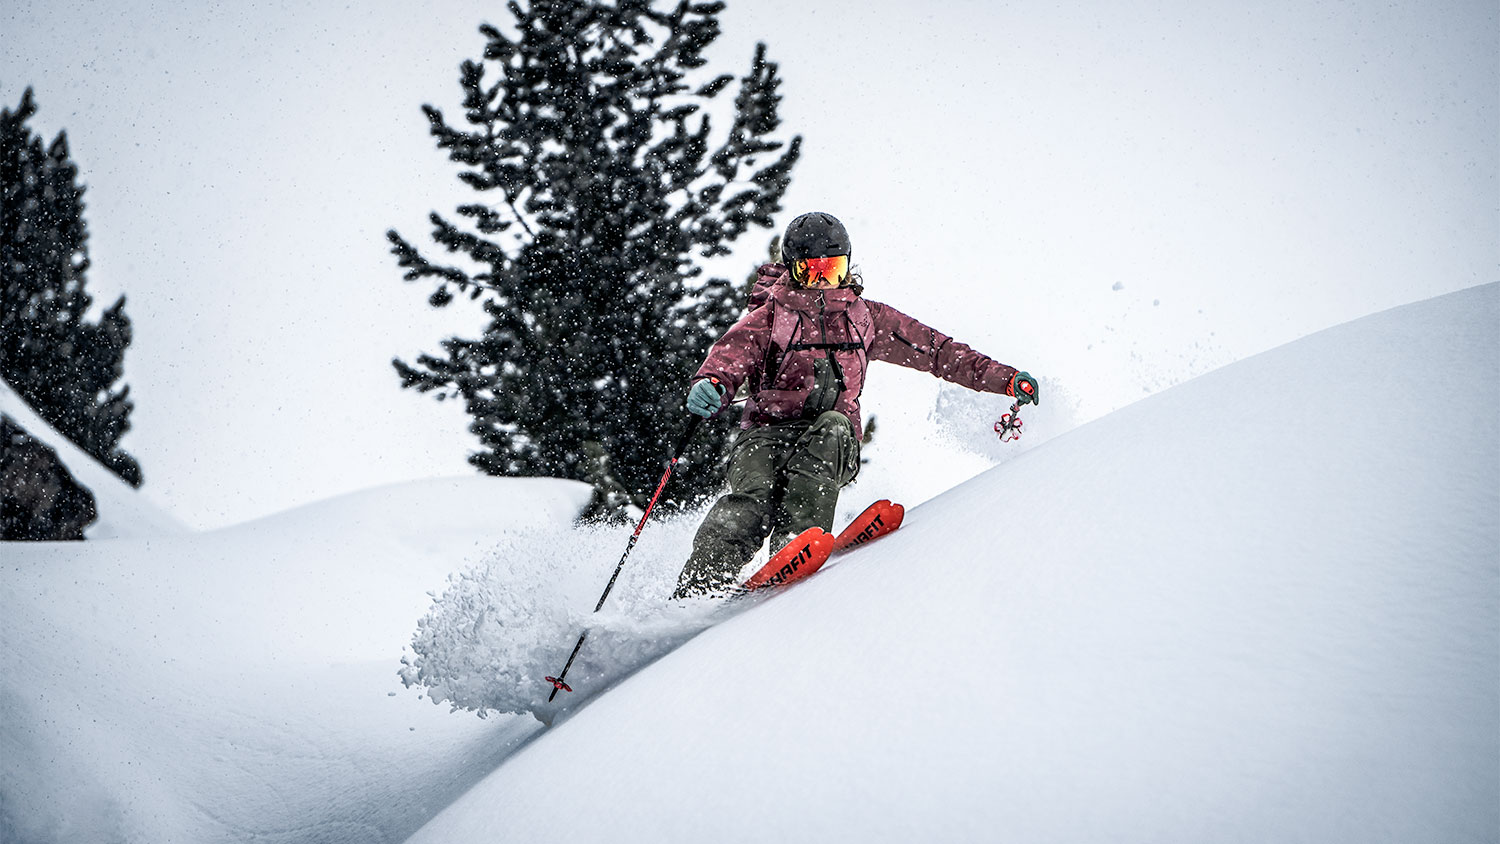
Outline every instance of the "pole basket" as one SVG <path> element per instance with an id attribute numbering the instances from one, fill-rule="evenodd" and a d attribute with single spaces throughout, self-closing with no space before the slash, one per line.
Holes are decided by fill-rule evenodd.
<path id="1" fill-rule="evenodd" d="M 569 692 L 573 691 L 569 685 L 564 682 L 561 678 L 549 676 L 543 678 L 552 685 L 554 689 L 554 695 L 557 690 Z"/>
<path id="2" fill-rule="evenodd" d="M 1002 443 L 1018 439 L 1022 432 L 1022 421 L 1019 415 L 1019 402 L 1012 405 L 1009 412 L 1001 416 L 1000 420 L 995 423 L 994 429 Z"/>

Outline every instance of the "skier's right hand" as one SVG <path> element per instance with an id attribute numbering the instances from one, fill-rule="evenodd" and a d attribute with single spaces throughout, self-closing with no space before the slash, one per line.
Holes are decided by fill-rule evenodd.
<path id="1" fill-rule="evenodd" d="M 1009 387 L 1009 393 L 1017 399 L 1018 406 L 1030 403 L 1039 404 L 1039 389 L 1035 378 L 1025 371 L 1021 371 L 1012 377 Z"/>
<path id="2" fill-rule="evenodd" d="M 726 388 L 717 378 L 710 376 L 693 382 L 688 392 L 686 401 L 687 409 L 692 413 L 705 418 L 711 417 L 722 409 Z"/>

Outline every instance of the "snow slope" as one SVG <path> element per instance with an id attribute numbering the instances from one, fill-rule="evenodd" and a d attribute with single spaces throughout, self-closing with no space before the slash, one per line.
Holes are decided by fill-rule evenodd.
<path id="1" fill-rule="evenodd" d="M 78 481 L 94 494 L 98 519 L 84 531 L 88 539 L 155 536 L 185 532 L 187 528 L 182 522 L 148 501 L 133 488 L 45 422 L 4 380 L 0 378 L 0 414 L 10 417 L 31 436 L 52 448 Z"/>
<path id="2" fill-rule="evenodd" d="M 1046 413 L 1028 416 L 1027 448 L 998 468 L 912 509 L 901 532 L 694 637 L 706 618 L 693 607 L 662 602 L 695 524 L 692 517 L 652 523 L 603 615 L 587 616 L 629 530 L 570 528 L 587 490 L 565 481 L 463 478 L 376 489 L 216 532 L 161 532 L 87 543 L 0 543 L 0 842 L 445 842 L 531 840 L 1497 841 L 1500 829 L 1500 285 L 1489 285 L 1366 318 L 1214 372 L 1048 441 Z M 550 731 L 528 716 L 477 717 L 419 700 L 396 677 L 405 646 L 424 635 L 475 677 L 446 691 L 488 701 L 499 691 L 528 706 L 541 670 L 554 670 L 585 618 L 604 627 L 575 668 L 581 689 Z M 843 515 L 890 487 L 879 478 L 849 490 Z"/>
<path id="3" fill-rule="evenodd" d="M 0 543 L 0 778 L 0 842 L 399 842 L 496 764 L 536 727 L 532 719 L 462 719 L 415 699 L 396 679 L 397 658 L 430 598 L 450 572 L 479 559 L 504 536 L 530 524 L 569 524 L 589 498 L 587 487 L 566 480 L 467 477 L 380 488 L 219 531 L 69 543 Z"/>
<path id="4" fill-rule="evenodd" d="M 412 838 L 413 844 L 504 841 L 1144 841 L 1475 842 L 1500 840 L 1500 374 L 1500 285 L 1491 284 L 1364 318 L 1220 369 L 1068 433 L 914 509 L 902 531 L 785 593 L 690 640 L 532 742 Z"/>

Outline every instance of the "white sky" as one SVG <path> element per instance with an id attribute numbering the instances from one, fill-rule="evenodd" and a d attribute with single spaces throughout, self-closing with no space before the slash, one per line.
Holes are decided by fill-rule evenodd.
<path id="1" fill-rule="evenodd" d="M 1062 3 L 799 3 L 786 0 L 731 0 L 709 72 L 743 73 L 759 38 L 782 67 L 784 131 L 806 137 L 780 226 L 801 210 L 826 209 L 846 220 L 870 296 L 892 304 L 1071 395 L 1085 419 L 1217 365 L 1376 310 L 1500 278 L 1500 18 L 1494 2 Z M 483 323 L 472 310 L 426 308 L 427 289 L 403 284 L 383 236 L 390 226 L 426 246 L 426 215 L 470 198 L 428 136 L 421 103 L 454 109 L 458 64 L 481 50 L 480 21 L 506 21 L 503 3 L 361 4 L 238 3 L 224 4 L 9 2 L 0 11 L 0 101 L 12 109 L 30 84 L 41 107 L 31 125 L 48 138 L 66 128 L 86 185 L 96 301 L 126 293 L 136 334 L 125 363 L 136 406 L 125 445 L 143 464 L 148 495 L 194 526 L 215 527 L 376 483 L 470 471 L 464 459 L 474 444 L 460 408 L 399 389 L 390 358 L 411 358 Z M 900 439 L 923 428 L 934 393 L 925 378 L 888 369 L 875 375 L 866 406 Z M 744 239 L 735 277 L 761 258 L 769 232 Z M 1401 403 L 1401 373 L 1391 373 L 1393 407 Z M 912 436 L 911 450 L 941 448 Z"/>

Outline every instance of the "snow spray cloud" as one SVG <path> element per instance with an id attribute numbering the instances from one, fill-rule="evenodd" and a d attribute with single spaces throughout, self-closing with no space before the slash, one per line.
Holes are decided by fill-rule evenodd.
<path id="1" fill-rule="evenodd" d="M 1011 443 L 1001 443 L 993 425 L 1015 401 L 1007 396 L 972 391 L 950 384 L 943 384 L 939 390 L 929 417 L 936 434 L 968 452 L 979 455 L 994 464 L 998 464 L 1078 426 L 1080 419 L 1079 403 L 1072 393 L 1052 379 L 1039 378 L 1041 404 L 1022 406 L 1020 414 L 1024 422 L 1023 435 Z"/>
<path id="2" fill-rule="evenodd" d="M 694 636 L 718 619 L 720 608 L 708 603 L 668 601 L 702 511 L 659 520 L 652 518 L 604 607 L 596 614 L 592 609 L 629 536 L 629 528 L 612 525 L 563 526 L 531 529 L 510 535 L 477 565 L 450 576 L 446 587 L 422 619 L 398 675 L 408 687 L 423 687 L 432 702 L 478 713 L 535 713 L 546 707 L 551 687 L 543 678 L 561 668 L 580 631 L 589 628 L 589 640 L 570 671 L 568 680 L 579 692 L 566 700 L 572 705 L 618 681 Z"/>

